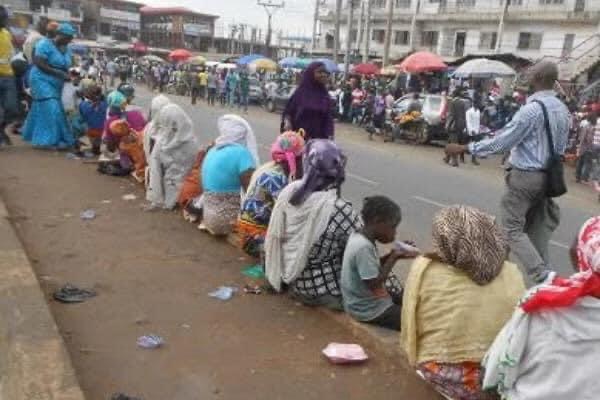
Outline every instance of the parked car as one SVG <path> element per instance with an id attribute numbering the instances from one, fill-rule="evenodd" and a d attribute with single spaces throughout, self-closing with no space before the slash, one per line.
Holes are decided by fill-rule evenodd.
<path id="1" fill-rule="evenodd" d="M 274 94 L 267 97 L 266 102 L 266 107 L 269 112 L 273 112 L 280 111 L 284 110 L 289 100 L 296 89 L 294 85 L 277 89 Z"/>
<path id="2" fill-rule="evenodd" d="M 395 115 L 400 115 L 406 113 L 408 109 L 410 104 L 413 100 L 413 94 L 409 94 L 400 98 L 395 101 L 393 107 L 393 111 Z M 422 105 L 425 99 L 425 96 L 421 95 L 420 94 L 419 101 Z"/>
<path id="3" fill-rule="evenodd" d="M 418 142 L 422 144 L 426 144 L 434 140 L 448 140 L 448 135 L 445 127 L 448 109 L 448 100 L 446 96 L 437 94 L 431 94 L 425 96 L 425 97 L 422 109 L 422 115 L 425 122 L 423 129 Z"/>

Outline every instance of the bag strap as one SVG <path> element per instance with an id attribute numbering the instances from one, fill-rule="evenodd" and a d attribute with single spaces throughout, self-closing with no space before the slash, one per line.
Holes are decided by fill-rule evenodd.
<path id="1" fill-rule="evenodd" d="M 549 144 L 550 156 L 554 158 L 557 154 L 555 148 L 549 120 L 547 111 L 546 107 L 542 101 L 538 100 L 533 100 L 533 102 L 537 103 L 541 106 L 543 114 L 545 128 L 546 134 Z"/>

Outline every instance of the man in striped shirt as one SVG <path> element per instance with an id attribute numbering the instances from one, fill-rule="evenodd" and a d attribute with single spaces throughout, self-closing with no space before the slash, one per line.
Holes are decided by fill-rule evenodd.
<path id="1" fill-rule="evenodd" d="M 551 156 L 546 132 L 542 107 L 536 101 L 542 102 L 546 107 L 555 148 L 555 152 L 562 155 L 566 148 L 570 122 L 568 108 L 557 98 L 553 88 L 558 76 L 558 69 L 555 63 L 541 62 L 532 67 L 528 75 L 529 83 L 535 93 L 528 98 L 527 103 L 518 111 L 502 133 L 491 139 L 465 145 L 449 144 L 445 150 L 448 155 L 459 154 L 466 151 L 478 157 L 502 153 L 510 150 L 509 167 L 506 179 L 506 191 L 501 201 L 501 218 L 508 237 L 511 250 L 519 259 L 534 282 L 542 282 L 548 278 L 551 272 L 548 257 L 548 246 L 552 234 L 560 222 L 560 211 L 558 205 L 546 195 L 547 183 L 546 166 Z"/>

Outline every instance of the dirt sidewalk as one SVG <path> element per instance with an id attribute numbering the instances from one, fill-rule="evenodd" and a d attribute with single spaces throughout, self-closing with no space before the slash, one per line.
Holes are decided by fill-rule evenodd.
<path id="1" fill-rule="evenodd" d="M 89 400 L 105 400 L 118 391 L 140 396 L 145 400 L 232 399 L 377 399 L 404 398 L 414 400 L 439 398 L 414 376 L 401 371 L 398 361 L 368 350 L 372 358 L 367 365 L 353 368 L 330 366 L 319 353 L 330 342 L 357 342 L 348 331 L 322 314 L 301 306 L 281 296 L 239 294 L 228 303 L 208 298 L 207 293 L 224 283 L 243 286 L 245 279 L 239 271 L 250 262 L 227 243 L 210 238 L 171 212 L 146 212 L 141 209 L 143 191 L 128 180 L 98 175 L 93 166 L 66 158 L 64 153 L 38 151 L 18 144 L 0 152 L 0 190 L 48 299 L 56 288 L 67 282 L 93 288 L 99 293 L 97 297 L 79 305 L 63 305 L 49 300 L 52 311 L 66 343 L 82 387 Z M 136 337 L 151 332 L 166 338 L 166 347 L 156 350 L 141 350 L 136 347 Z M 79 218 L 80 211 L 89 208 L 96 210 L 97 218 L 86 223 Z M 122 195 L 136 193 L 138 200 L 124 201 Z"/>

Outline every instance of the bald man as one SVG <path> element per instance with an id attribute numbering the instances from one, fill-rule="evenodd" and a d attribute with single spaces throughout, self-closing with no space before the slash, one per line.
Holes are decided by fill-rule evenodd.
<path id="1" fill-rule="evenodd" d="M 450 156 L 467 151 L 478 157 L 511 151 L 506 179 L 506 190 L 501 202 L 501 218 L 507 234 L 511 251 L 518 257 L 531 279 L 536 283 L 540 283 L 552 276 L 548 258 L 548 247 L 550 239 L 560 222 L 560 211 L 558 206 L 547 194 L 547 175 L 545 170 L 551 155 L 542 105 L 546 108 L 556 153 L 561 155 L 565 153 L 570 125 L 569 112 L 565 104 L 558 99 L 553 89 L 558 76 L 558 67 L 553 62 L 541 62 L 532 67 L 528 74 L 529 85 L 534 92 L 501 133 L 492 139 L 466 145 L 449 144 L 446 148 L 446 154 Z"/>

